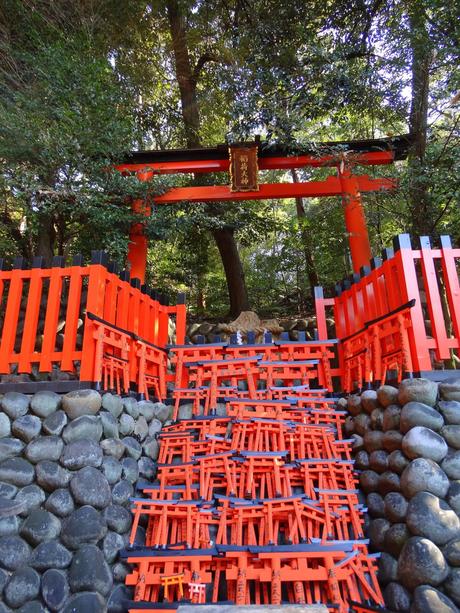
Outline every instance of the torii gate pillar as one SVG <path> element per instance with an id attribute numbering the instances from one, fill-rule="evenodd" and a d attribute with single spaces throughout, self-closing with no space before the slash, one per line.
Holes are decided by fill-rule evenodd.
<path id="1" fill-rule="evenodd" d="M 140 223 L 136 223 L 131 226 L 129 234 L 128 256 L 127 257 L 130 268 L 130 274 L 131 278 L 140 278 L 141 284 L 145 284 L 145 278 L 148 244 L 148 240 L 144 232 L 144 224 Z M 132 201 L 132 208 L 133 212 L 147 216 L 151 215 L 151 207 L 143 199 L 136 199 Z M 147 181 L 151 179 L 153 171 L 140 171 L 136 174 L 139 181 Z"/>
<path id="2" fill-rule="evenodd" d="M 338 169 L 338 174 L 340 179 L 342 191 L 342 200 L 344 208 L 345 223 L 353 268 L 354 273 L 359 273 L 362 266 L 368 266 L 371 258 L 371 250 L 365 216 L 362 204 L 358 181 L 357 177 L 353 175 L 349 165 L 341 163 Z"/>

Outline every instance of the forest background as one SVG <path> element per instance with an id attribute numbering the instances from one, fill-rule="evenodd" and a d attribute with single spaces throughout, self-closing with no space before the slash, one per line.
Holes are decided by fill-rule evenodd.
<path id="1" fill-rule="evenodd" d="M 460 246 L 459 75 L 460 3 L 456 0 L 143 0 L 2 0 L 0 7 L 0 256 L 6 257 L 90 254 L 91 249 L 104 249 L 124 267 L 130 226 L 136 220 L 128 206 L 130 197 L 149 198 L 173 185 L 196 183 L 194 176 L 162 176 L 147 185 L 109 170 L 132 150 L 210 146 L 259 136 L 266 142 L 283 146 L 288 154 L 324 141 L 376 138 L 413 133 L 413 144 L 407 161 L 365 172 L 398 178 L 400 187 L 393 193 L 365 194 L 364 204 L 375 255 L 399 232 L 410 232 L 412 236 L 450 234 L 455 244 Z M 155 209 L 146 227 L 150 241 L 147 282 L 164 293 L 187 292 L 190 313 L 202 318 L 234 317 L 250 307 L 262 316 L 304 314 L 310 308 L 313 285 L 331 285 L 351 272 L 341 201 L 335 198 L 255 202 L 181 204 Z M 322 178 L 332 171 L 319 167 L 286 174 L 263 172 L 261 179 L 290 181 Z M 206 182 L 226 183 L 224 177 L 206 175 Z"/>

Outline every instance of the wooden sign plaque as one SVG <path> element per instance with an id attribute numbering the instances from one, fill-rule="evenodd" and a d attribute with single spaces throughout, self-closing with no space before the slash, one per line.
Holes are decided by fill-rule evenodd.
<path id="1" fill-rule="evenodd" d="M 230 175 L 231 183 L 230 187 L 232 192 L 246 192 L 259 191 L 258 176 L 258 161 L 257 157 L 258 149 L 258 145 L 252 143 L 245 145 L 230 145 L 229 149 L 230 163 Z"/>

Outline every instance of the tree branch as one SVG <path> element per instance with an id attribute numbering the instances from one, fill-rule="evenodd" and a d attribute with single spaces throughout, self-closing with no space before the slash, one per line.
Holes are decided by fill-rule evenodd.
<path id="1" fill-rule="evenodd" d="M 192 77 L 196 84 L 199 78 L 200 73 L 206 63 L 211 62 L 219 62 L 220 58 L 216 55 L 209 52 L 207 52 L 200 56 L 196 64 L 192 74 Z"/>

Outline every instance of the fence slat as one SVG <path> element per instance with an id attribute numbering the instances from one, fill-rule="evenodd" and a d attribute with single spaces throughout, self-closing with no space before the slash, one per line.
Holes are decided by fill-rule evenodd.
<path id="1" fill-rule="evenodd" d="M 24 323 L 18 368 L 18 373 L 29 373 L 31 370 L 31 358 L 35 347 L 39 317 L 42 292 L 43 280 L 41 268 L 33 268 L 30 272 L 30 281 Z"/>
<path id="2" fill-rule="evenodd" d="M 7 300 L 2 336 L 2 340 L 0 346 L 0 373 L 5 374 L 10 374 L 10 357 L 14 349 L 19 314 L 20 310 L 23 286 L 23 276 L 17 273 L 11 279 Z"/>
<path id="3" fill-rule="evenodd" d="M 50 273 L 50 280 L 47 300 L 45 321 L 43 334 L 43 338 L 39 368 L 40 372 L 50 372 L 52 369 L 52 363 L 51 354 L 55 352 L 56 339 L 62 292 L 63 268 L 53 267 Z"/>
<path id="4" fill-rule="evenodd" d="M 422 272 L 427 299 L 427 303 L 432 329 L 433 335 L 436 341 L 436 346 L 435 353 L 438 360 L 450 359 L 450 352 L 443 311 L 436 272 L 434 264 L 434 259 L 429 237 L 424 236 L 420 238 Z"/>
<path id="5" fill-rule="evenodd" d="M 68 300 L 66 314 L 65 332 L 62 353 L 61 369 L 64 371 L 74 371 L 74 352 L 76 348 L 77 329 L 81 306 L 82 282 L 85 272 L 84 268 L 77 266 L 73 266 L 69 268 L 69 285 Z"/>
<path id="6" fill-rule="evenodd" d="M 449 307 L 455 337 L 460 346 L 460 287 L 455 258 L 460 256 L 460 249 L 453 249 L 451 245 L 450 237 L 446 236 L 441 236 L 441 253 L 442 257 L 441 261 Z"/>

